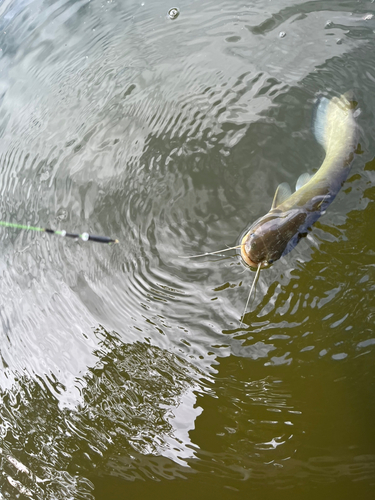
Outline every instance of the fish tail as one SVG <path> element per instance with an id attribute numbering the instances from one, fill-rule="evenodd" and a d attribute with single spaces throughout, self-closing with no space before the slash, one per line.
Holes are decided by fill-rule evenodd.
<path id="1" fill-rule="evenodd" d="M 354 97 L 352 92 L 347 92 L 339 97 L 335 97 L 330 100 L 325 97 L 320 97 L 317 101 L 313 119 L 313 128 L 314 134 L 317 140 L 323 147 L 327 153 L 347 136 L 351 134 L 354 124 L 353 114 L 352 111 L 354 107 Z"/>
<path id="2" fill-rule="evenodd" d="M 315 137 L 318 143 L 322 145 L 324 149 L 326 149 L 325 138 L 325 132 L 329 103 L 330 101 L 325 97 L 319 97 L 314 110 L 313 118 L 313 122 L 312 126 Z"/>

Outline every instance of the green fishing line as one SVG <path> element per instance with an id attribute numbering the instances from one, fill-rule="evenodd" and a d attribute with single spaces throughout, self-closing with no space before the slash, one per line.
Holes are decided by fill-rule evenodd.
<path id="1" fill-rule="evenodd" d="M 64 230 L 55 230 L 51 229 L 13 223 L 4 221 L 0 221 L 0 226 L 4 227 L 17 229 L 34 231 L 41 232 L 45 232 L 49 234 L 55 234 L 63 237 L 67 237 L 71 238 L 80 239 L 84 241 L 93 241 L 101 243 L 111 244 L 118 243 L 118 240 L 104 236 L 91 235 L 85 232 L 81 234 L 75 233 L 70 233 Z"/>

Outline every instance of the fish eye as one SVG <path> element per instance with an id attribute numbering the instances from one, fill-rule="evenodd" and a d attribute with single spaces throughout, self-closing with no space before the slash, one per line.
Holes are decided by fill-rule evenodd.
<path id="1" fill-rule="evenodd" d="M 273 264 L 274 260 L 273 259 L 269 259 L 268 262 L 269 265 Z"/>

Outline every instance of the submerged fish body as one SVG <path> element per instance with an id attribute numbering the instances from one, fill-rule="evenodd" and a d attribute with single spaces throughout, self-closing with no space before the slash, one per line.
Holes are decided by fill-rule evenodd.
<path id="1" fill-rule="evenodd" d="M 256 221 L 242 239 L 241 248 L 241 255 L 244 261 L 252 267 L 267 267 L 282 256 L 290 252 L 296 245 L 300 239 L 324 212 L 337 195 L 348 175 L 357 143 L 357 128 L 354 113 L 354 108 L 347 94 L 329 100 L 324 97 L 320 98 L 317 105 L 313 125 L 316 138 L 326 151 L 326 156 L 319 170 L 312 177 L 308 174 L 302 174 L 296 183 L 296 191 L 292 194 L 289 184 L 283 183 L 277 188 L 271 209 L 268 213 Z"/>

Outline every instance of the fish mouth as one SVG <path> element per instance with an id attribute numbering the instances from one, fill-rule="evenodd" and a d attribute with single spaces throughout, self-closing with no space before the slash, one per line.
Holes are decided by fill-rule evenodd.
<path id="1" fill-rule="evenodd" d="M 261 268 L 268 267 L 269 265 L 267 261 L 259 262 L 261 263 L 256 263 L 250 259 L 245 250 L 245 241 L 250 233 L 247 233 L 243 238 L 241 242 L 241 256 L 244 262 L 251 267 L 257 269 L 260 264 Z"/>

